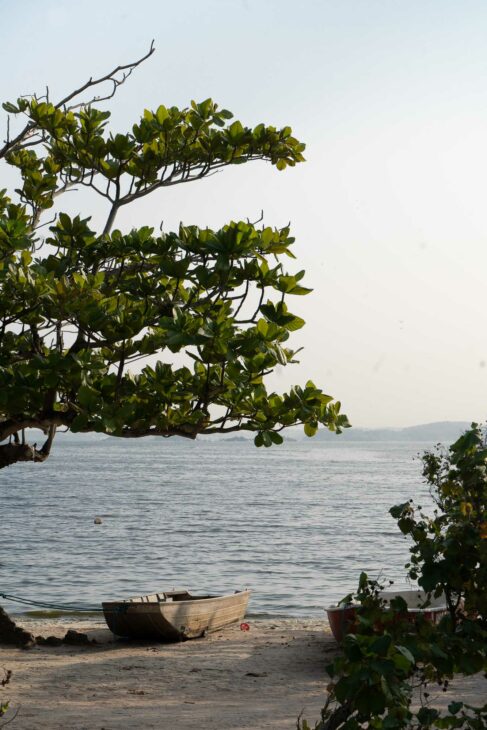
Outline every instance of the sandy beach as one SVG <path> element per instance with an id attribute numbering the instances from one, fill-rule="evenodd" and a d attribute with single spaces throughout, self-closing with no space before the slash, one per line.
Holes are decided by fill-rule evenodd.
<path id="1" fill-rule="evenodd" d="M 203 639 L 173 644 L 139 643 L 119 641 L 92 646 L 35 647 L 29 650 L 1 647 L 0 666 L 13 670 L 11 683 L 2 693 L 12 704 L 4 722 L 18 712 L 10 727 L 20 730 L 114 730 L 157 728 L 161 730 L 226 730 L 295 728 L 300 712 L 311 723 L 319 718 L 328 680 L 325 668 L 338 649 L 324 621 L 296 619 L 249 620 L 250 631 L 242 631 L 236 626 Z M 482 676 L 454 683 L 448 693 L 439 695 L 438 701 L 444 706 L 453 699 L 460 698 L 477 705 L 485 700 L 486 683 Z M 37 634 L 62 636 L 66 630 L 66 623 L 24 621 L 21 625 Z M 74 625 L 78 631 L 95 630 L 98 638 L 107 638 L 109 633 L 91 621 Z"/>

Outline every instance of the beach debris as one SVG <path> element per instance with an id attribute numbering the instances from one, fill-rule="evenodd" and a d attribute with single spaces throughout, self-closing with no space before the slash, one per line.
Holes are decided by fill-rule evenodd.
<path id="1" fill-rule="evenodd" d="M 95 641 L 89 639 L 86 633 L 81 633 L 73 629 L 69 629 L 63 639 L 63 642 L 68 644 L 81 645 L 96 643 Z"/>
<path id="2" fill-rule="evenodd" d="M 0 645 L 3 644 L 14 645 L 25 649 L 32 648 L 36 643 L 35 637 L 29 632 L 23 629 L 16 624 L 0 606 Z"/>
<path id="3" fill-rule="evenodd" d="M 103 523 L 101 517 L 97 516 L 94 520 L 94 524 L 99 525 Z"/>
<path id="4" fill-rule="evenodd" d="M 51 646 L 60 646 L 64 643 L 62 638 L 51 635 L 52 636 L 45 637 L 41 636 L 37 636 L 35 640 L 38 645 Z"/>
<path id="5" fill-rule="evenodd" d="M 248 672 L 244 675 L 246 676 L 253 677 L 264 677 L 268 676 L 267 673 L 268 672 L 260 672 L 262 673 L 256 672 Z"/>
<path id="6" fill-rule="evenodd" d="M 240 630 L 243 631 L 248 631 L 250 630 L 250 626 L 248 623 L 244 622 L 240 624 Z"/>
<path id="7" fill-rule="evenodd" d="M 64 644 L 73 645 L 99 646 L 101 644 L 113 643 L 117 640 L 110 631 L 103 629 L 88 630 L 85 634 L 70 628 L 62 638 L 53 635 L 45 637 L 41 635 L 35 637 L 32 633 L 17 625 L 8 615 L 3 608 L 0 607 L 0 645 L 12 645 L 27 649 L 36 646 L 49 646 L 56 647 Z"/>

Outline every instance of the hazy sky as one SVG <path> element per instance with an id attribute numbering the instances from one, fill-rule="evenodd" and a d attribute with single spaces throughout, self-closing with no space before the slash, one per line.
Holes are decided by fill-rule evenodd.
<path id="1" fill-rule="evenodd" d="M 280 370 L 271 383 L 278 390 L 310 378 L 340 400 L 355 426 L 409 425 L 432 420 L 484 420 L 487 413 L 487 203 L 487 3 L 481 1 L 417 0 L 205 0 L 114 1 L 0 0 L 1 101 L 49 87 L 54 99 L 88 79 L 142 55 L 154 37 L 158 52 L 122 87 L 112 105 L 114 129 L 125 130 L 147 106 L 187 104 L 210 96 L 244 123 L 288 124 L 307 145 L 306 163 L 284 173 L 260 162 L 230 169 L 206 181 L 163 190 L 123 212 L 117 220 L 118 227 L 161 223 L 169 230 L 180 222 L 219 227 L 230 219 L 257 218 L 263 208 L 266 224 L 281 226 L 291 221 L 296 239 L 297 268 L 305 268 L 312 295 L 290 300 L 291 309 L 307 319 L 307 327 L 294 336 L 294 344 L 305 346 L 300 365 Z M 99 200 L 71 197 L 69 208 L 100 220 L 103 212 Z"/>

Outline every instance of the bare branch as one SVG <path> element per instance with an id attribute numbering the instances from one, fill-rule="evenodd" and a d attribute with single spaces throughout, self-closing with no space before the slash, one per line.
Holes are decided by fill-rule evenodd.
<path id="1" fill-rule="evenodd" d="M 154 40 L 152 40 L 149 50 L 145 55 L 136 61 L 128 64 L 118 66 L 107 74 L 97 79 L 90 78 L 87 82 L 77 89 L 72 92 L 55 104 L 55 108 L 64 108 L 68 110 L 89 105 L 95 101 L 103 101 L 112 98 L 116 92 L 119 86 L 123 84 L 136 68 L 151 56 L 155 50 Z M 9 127 L 7 131 L 7 138 L 4 145 L 0 150 L 0 159 L 4 158 L 8 152 L 16 148 L 24 146 L 30 146 L 42 142 L 42 134 L 40 140 L 27 142 L 32 136 L 38 133 L 37 123 L 33 122 L 29 122 L 13 140 L 9 140 Z M 69 102 L 79 96 L 87 90 L 93 87 L 108 82 L 112 82 L 112 91 L 105 96 L 94 97 L 88 101 L 78 103 L 74 105 L 68 106 Z M 121 73 L 121 77 L 116 77 Z"/>
<path id="2" fill-rule="evenodd" d="M 123 65 L 118 66 L 107 74 L 95 80 L 91 77 L 86 83 L 65 97 L 55 105 L 58 108 L 63 106 L 70 110 L 82 106 L 87 106 L 96 101 L 100 101 L 107 100 L 113 97 L 118 87 L 131 75 L 133 71 L 153 54 L 155 50 L 154 40 L 152 40 L 150 46 L 149 51 L 142 57 L 136 61 Z M 68 106 L 67 104 L 88 89 L 106 82 L 111 82 L 113 86 L 112 92 L 104 97 L 98 96 L 93 97 L 90 101 Z M 116 78 L 119 73 L 123 73 L 121 79 Z"/>
<path id="3" fill-rule="evenodd" d="M 235 320 L 236 324 L 251 324 L 255 323 L 256 318 L 260 310 L 261 306 L 262 305 L 265 293 L 265 287 L 262 287 L 262 291 L 260 296 L 259 303 L 253 315 L 250 319 L 244 320 Z"/>
<path id="4" fill-rule="evenodd" d="M 248 217 L 247 219 L 247 223 L 250 225 L 254 226 L 263 221 L 264 217 L 264 211 L 265 210 L 261 209 L 261 213 L 258 219 L 251 223 L 251 222 Z"/>

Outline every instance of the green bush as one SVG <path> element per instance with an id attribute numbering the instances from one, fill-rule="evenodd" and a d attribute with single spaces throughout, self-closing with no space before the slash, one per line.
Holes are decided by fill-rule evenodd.
<path id="1" fill-rule="evenodd" d="M 438 448 L 423 455 L 423 474 L 429 484 L 435 507 L 430 516 L 411 500 L 390 509 L 401 531 L 412 539 L 411 560 L 406 566 L 408 573 L 428 595 L 427 606 L 432 596 L 445 595 L 448 612 L 436 625 L 419 614 L 413 622 L 407 614 L 406 603 L 399 597 L 386 606 L 380 595 L 381 585 L 362 574 L 356 596 L 346 596 L 358 604 L 354 633 L 347 636 L 342 644 L 342 652 L 327 669 L 331 679 L 328 689 L 328 697 L 315 730 L 357 730 L 366 728 L 381 730 L 422 730 L 428 728 L 463 728 L 467 730 L 485 730 L 487 726 L 487 705 L 477 708 L 454 701 L 449 704 L 447 715 L 428 705 L 428 687 L 435 682 L 446 690 L 449 682 L 456 674 L 471 675 L 487 671 L 487 452 L 484 434 L 477 423 L 446 451 Z M 411 706 L 413 688 L 420 689 L 421 708 L 414 713 Z M 306 721 L 298 719 L 298 730 L 311 730 Z"/>

